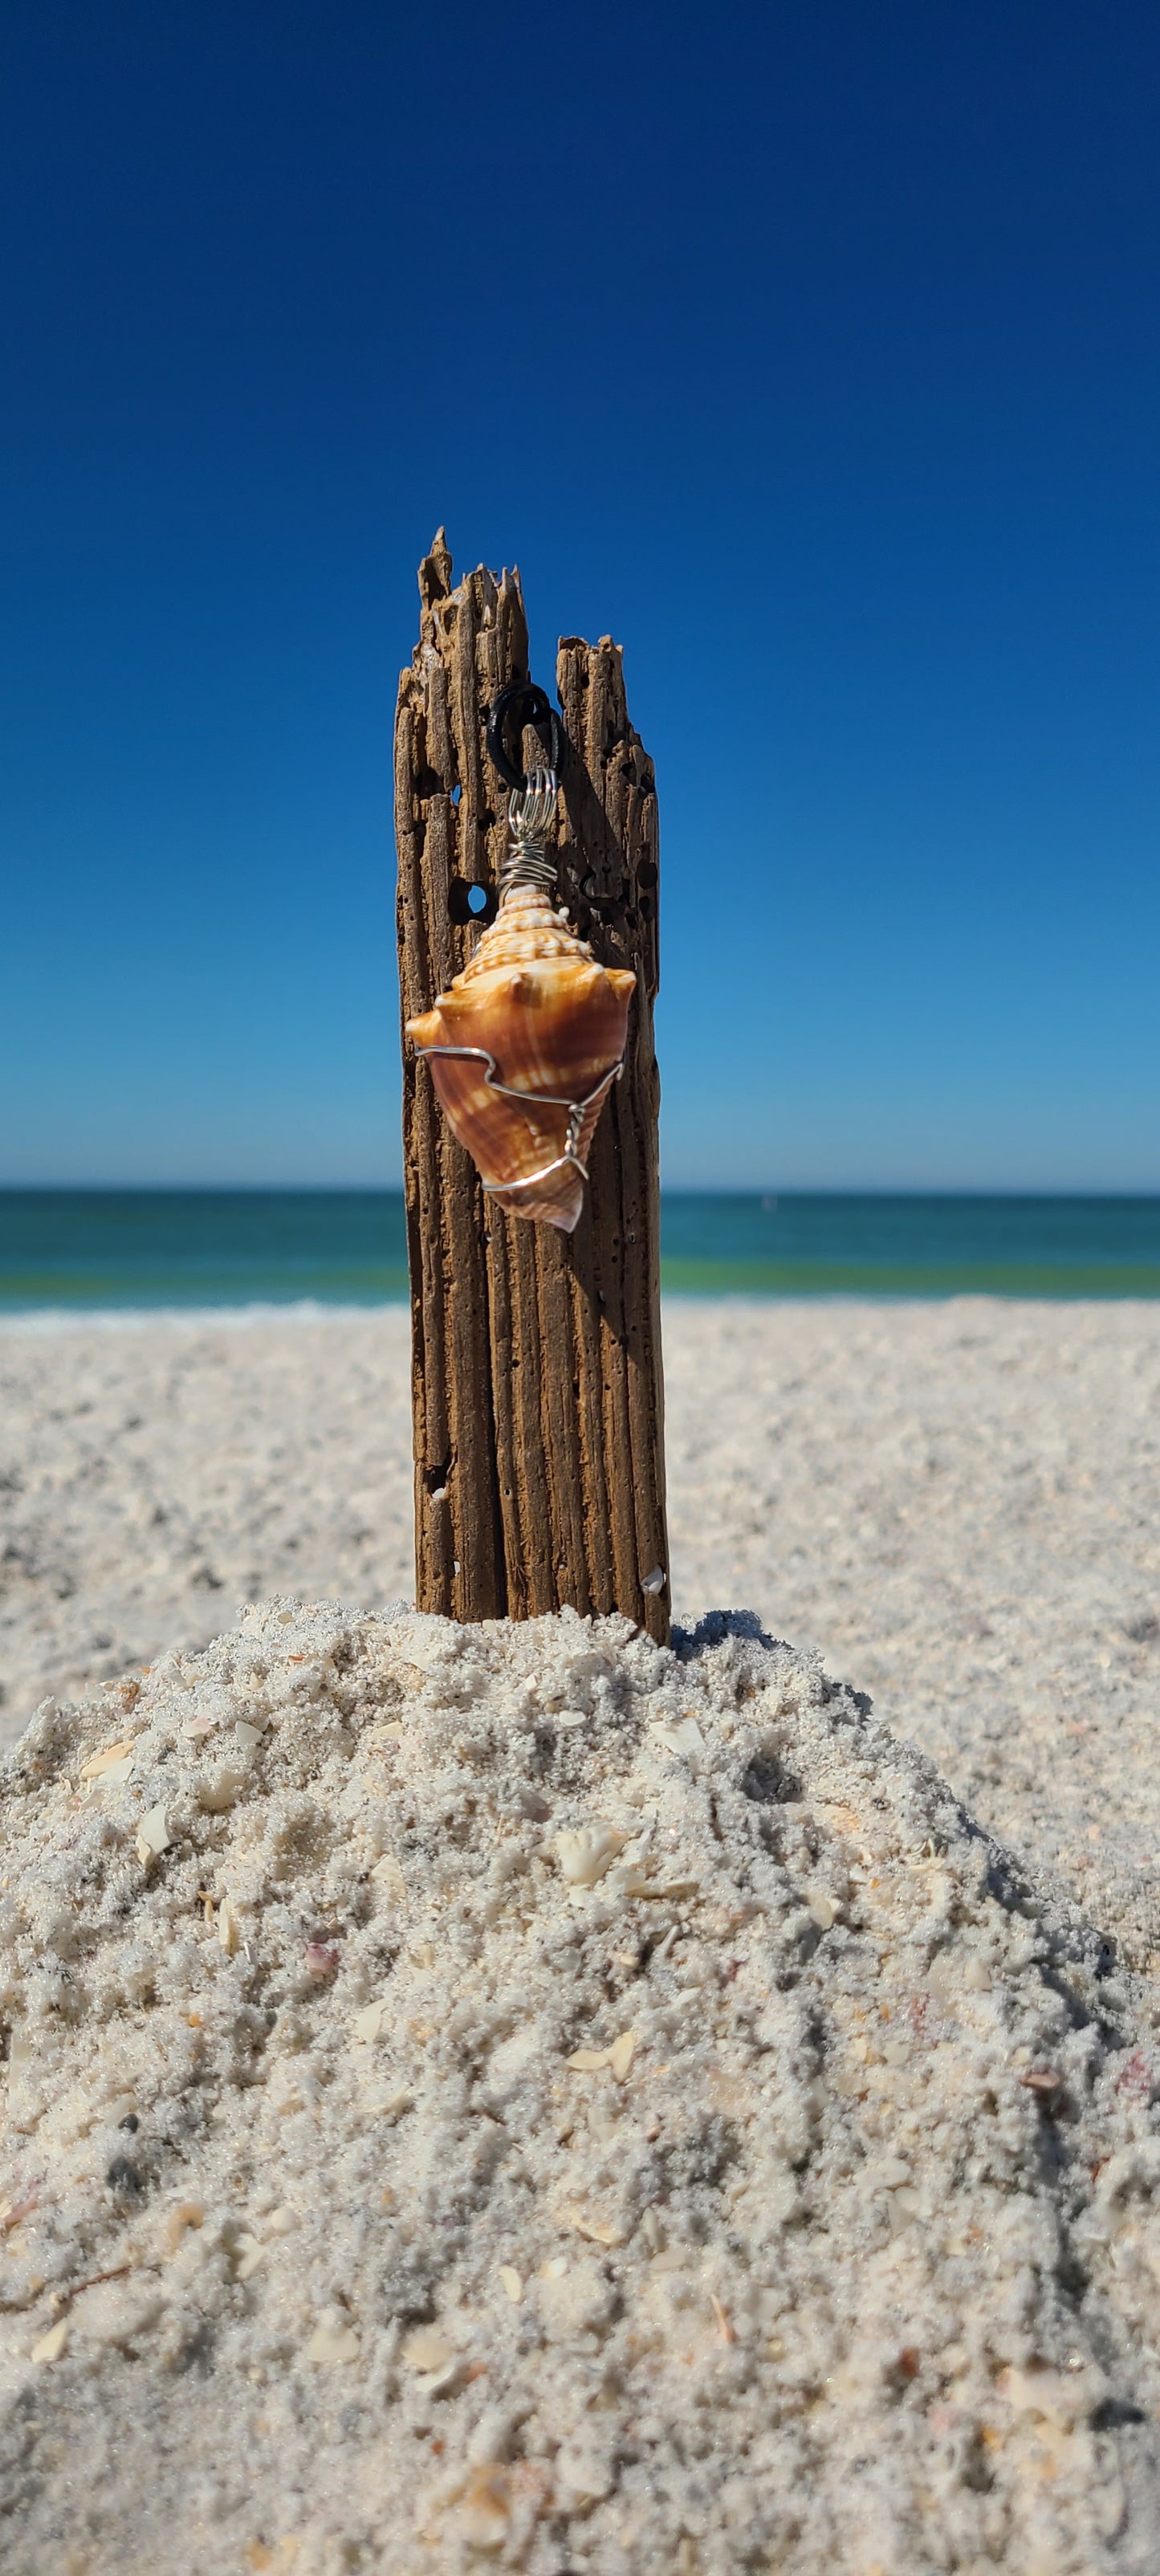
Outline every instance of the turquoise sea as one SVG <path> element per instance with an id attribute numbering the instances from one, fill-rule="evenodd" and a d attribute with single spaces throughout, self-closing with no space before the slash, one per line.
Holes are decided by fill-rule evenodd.
<path id="1" fill-rule="evenodd" d="M 668 1292 L 703 1294 L 943 1296 L 966 1292 L 1011 1296 L 1160 1297 L 1160 1197 L 1091 1197 L 845 1194 L 722 1195 L 672 1191 L 662 1201 L 663 1283 Z M 0 1309 L 202 1307 L 303 1301 L 368 1304 L 405 1298 L 407 1286 L 403 1199 L 398 1191 L 92 1190 L 0 1190 Z"/>

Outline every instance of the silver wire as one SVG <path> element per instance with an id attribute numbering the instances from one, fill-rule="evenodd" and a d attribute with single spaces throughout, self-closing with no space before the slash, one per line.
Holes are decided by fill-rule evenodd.
<path id="1" fill-rule="evenodd" d="M 441 1057 L 475 1060 L 484 1063 L 486 1087 L 524 1107 L 543 1106 L 564 1107 L 569 1113 L 566 1141 L 562 1154 L 539 1170 L 514 1182 L 482 1183 L 485 1193 L 522 1189 L 541 1182 L 566 1164 L 571 1164 L 587 1182 L 589 1168 L 581 1161 L 577 1148 L 585 1116 L 598 1101 L 602 1105 L 613 1083 L 623 1078 L 625 1059 L 623 1055 L 602 1075 L 593 1089 L 577 1102 L 564 1095 L 529 1092 L 499 1081 L 497 1060 L 489 1050 L 477 1047 L 434 1046 L 416 1049 L 417 1059 Z"/>
<path id="2" fill-rule="evenodd" d="M 499 897 L 501 905 L 509 891 L 517 885 L 535 886 L 552 896 L 556 892 L 557 874 L 555 862 L 547 853 L 546 840 L 555 818 L 559 784 L 552 769 L 537 769 L 529 774 L 524 789 L 510 792 L 508 803 L 509 846 L 499 872 Z"/>

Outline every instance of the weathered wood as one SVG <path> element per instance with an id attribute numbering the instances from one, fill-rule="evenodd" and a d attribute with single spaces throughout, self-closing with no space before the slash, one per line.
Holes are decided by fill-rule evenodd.
<path id="1" fill-rule="evenodd" d="M 486 1198 L 470 1159 L 449 1132 L 429 1076 L 404 1039 L 404 1161 L 411 1288 L 417 1604 L 465 1620 L 533 1616 L 570 1604 L 582 1612 L 622 1611 L 660 1640 L 668 1637 L 669 1605 L 659 1300 L 658 1081 L 651 1019 L 658 980 L 658 833 L 654 770 L 628 718 L 620 653 L 608 637 L 594 647 L 570 637 L 559 644 L 557 687 L 566 736 L 557 837 L 560 896 L 570 920 L 604 964 L 636 971 L 625 1068 L 597 1127 L 585 1207 L 574 1236 L 506 1214 Z M 401 675 L 396 732 L 399 966 L 403 1021 L 428 1008 L 466 962 L 476 937 L 463 898 L 467 884 L 494 891 L 506 843 L 506 793 L 485 755 L 486 713 L 500 686 L 529 676 L 527 628 L 518 573 L 475 571 L 456 587 L 442 530 L 420 569 L 421 627 L 412 667 Z M 662 1589 L 643 1589 L 659 1569 Z"/>

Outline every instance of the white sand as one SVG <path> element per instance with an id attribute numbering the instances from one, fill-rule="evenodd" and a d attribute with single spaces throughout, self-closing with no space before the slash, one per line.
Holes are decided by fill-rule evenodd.
<path id="1" fill-rule="evenodd" d="M 1114 1969 L 1082 1921 L 1040 1901 L 924 1763 L 809 1661 L 718 1619 L 674 1656 L 610 1620 L 478 1629 L 270 1602 L 194 1661 L 166 1653 L 143 1681 L 104 1685 L 77 1713 L 47 1704 L 6 1764 L 0 1931 L 8 2067 L 0 2373 L 0 2513 L 11 2576 L 199 2576 L 212 2569 L 323 2576 L 519 2566 L 533 2575 L 991 2576 L 1150 2576 L 1160 2527 L 1160 1997 Z"/>
<path id="2" fill-rule="evenodd" d="M 942 1306 L 669 1303 L 665 1323 L 674 1601 L 688 1623 L 710 1607 L 750 1605 L 774 1634 L 822 1650 L 829 1669 L 873 1696 L 877 1715 L 924 1746 L 976 1811 L 1144 1965 L 1160 1953 L 1160 1762 L 1155 1759 L 1160 1652 L 1160 1307 L 1151 1304 L 1045 1305 L 961 1299 Z M 378 1314 L 0 1326 L 0 1724 L 15 1734 L 41 1695 L 143 1663 L 171 1642 L 202 1643 L 229 1621 L 238 1600 L 279 1589 L 373 1605 L 411 1591 L 407 1316 Z"/>

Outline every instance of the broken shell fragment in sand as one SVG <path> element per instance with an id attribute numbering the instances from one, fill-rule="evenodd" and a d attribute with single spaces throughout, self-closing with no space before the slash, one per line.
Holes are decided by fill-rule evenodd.
<path id="1" fill-rule="evenodd" d="M 595 1822 L 582 1827 L 562 1831 L 555 1836 L 553 1845 L 562 1875 L 571 1884 L 581 1887 L 594 1886 L 624 1847 L 625 1837 L 607 1824 Z"/>
<path id="2" fill-rule="evenodd" d="M 637 2033 L 627 2029 L 610 2046 L 602 2048 L 582 2048 L 572 2053 L 566 2061 L 570 2069 L 579 2072 L 594 2072 L 610 2071 L 618 2082 L 623 2082 L 628 2075 L 637 2046 Z"/>
<path id="3" fill-rule="evenodd" d="M 85 1762 L 80 1768 L 79 1779 L 85 1783 L 100 1782 L 111 1785 L 127 1777 L 132 1768 L 135 1748 L 132 1739 L 125 1739 L 105 1747 Z"/>
<path id="4" fill-rule="evenodd" d="M 145 1866 L 168 1849 L 170 1842 L 164 1805 L 159 1803 L 147 1811 L 140 1820 L 136 1840 L 137 1857 Z"/>

